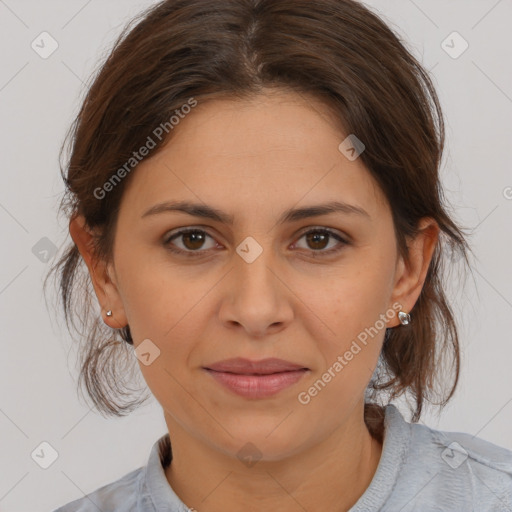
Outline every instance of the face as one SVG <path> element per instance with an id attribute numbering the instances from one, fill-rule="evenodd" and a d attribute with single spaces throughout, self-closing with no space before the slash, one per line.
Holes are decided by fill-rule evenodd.
<path id="1" fill-rule="evenodd" d="M 114 319 L 130 326 L 135 348 L 142 346 L 150 355 L 151 364 L 138 363 L 149 388 L 163 408 L 169 429 L 181 428 L 198 441 L 229 454 L 235 454 L 248 442 L 255 444 L 268 460 L 283 458 L 314 445 L 354 418 L 361 411 L 366 387 L 377 362 L 386 327 L 398 326 L 396 302 L 409 312 L 420 290 L 409 283 L 404 264 L 398 254 L 390 207 L 359 157 L 351 161 L 337 148 L 347 135 L 321 102 L 309 97 L 275 91 L 246 101 L 219 99 L 201 103 L 174 128 L 172 141 L 156 155 L 141 162 L 131 177 L 121 201 L 110 273 L 113 283 L 107 301 L 114 306 Z M 206 368 L 217 362 L 237 357 L 253 360 L 279 358 L 305 368 L 298 381 L 267 397 L 242 396 L 217 381 Z M 289 213 L 335 202 L 348 205 L 338 211 L 317 215 L 304 210 L 302 215 Z M 173 210 L 171 202 L 193 202 L 204 209 L 190 212 Z M 207 207 L 215 210 L 220 216 L 204 215 Z"/>

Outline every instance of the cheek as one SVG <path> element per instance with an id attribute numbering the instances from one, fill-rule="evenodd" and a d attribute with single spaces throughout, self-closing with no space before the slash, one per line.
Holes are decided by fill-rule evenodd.
<path id="1" fill-rule="evenodd" d="M 175 332 L 184 326 L 191 324 L 190 315 L 199 318 L 197 309 L 208 290 L 214 283 L 213 279 L 199 279 L 194 276 L 192 267 L 187 268 L 174 266 L 163 260 L 148 260 L 148 253 L 138 256 L 135 249 L 127 254 L 116 263 L 116 268 L 120 277 L 122 299 L 128 322 L 134 341 L 139 341 L 146 338 L 155 339 L 162 343 L 166 343 L 167 338 L 175 336 Z"/>
<path id="2" fill-rule="evenodd" d="M 188 300 L 181 297 L 159 295 L 158 305 L 149 307 L 142 299 L 137 304 L 137 311 L 133 321 L 134 343 L 135 347 L 146 339 L 151 340 L 150 351 L 155 350 L 157 355 L 150 365 L 146 365 L 139 361 L 139 366 L 144 379 L 155 398 L 167 412 L 172 411 L 173 417 L 186 417 L 189 413 L 191 395 L 195 394 L 192 383 L 191 371 L 198 372 L 197 363 L 200 359 L 200 353 L 198 343 L 205 329 L 199 319 L 206 317 L 206 313 L 201 308 L 201 304 L 194 306 L 197 301 L 196 296 L 190 296 Z"/>
<path id="3" fill-rule="evenodd" d="M 392 292 L 391 281 L 392 274 L 390 265 L 385 265 L 370 261 L 366 262 L 362 258 L 357 264 L 344 268 L 323 281 L 321 286 L 308 286 L 304 291 L 305 301 L 326 325 L 330 329 L 326 330 L 333 339 L 345 343 L 376 323 L 380 316 L 386 312 Z"/>
<path id="4" fill-rule="evenodd" d="M 317 350 L 321 353 L 324 367 L 319 370 L 322 374 L 321 379 L 332 392 L 337 394 L 338 398 L 354 396 L 360 396 L 360 392 L 365 388 L 372 374 L 380 353 L 387 323 L 396 312 L 390 309 L 389 300 L 391 295 L 390 272 L 386 266 L 368 265 L 361 261 L 362 268 L 357 270 L 353 267 L 327 280 L 319 293 L 318 288 L 304 289 L 304 297 L 308 298 L 306 303 L 310 311 L 307 316 L 310 320 L 309 329 L 317 345 Z M 325 398 L 332 393 L 328 391 L 324 393 Z M 306 316 L 307 308 L 302 312 Z"/>
<path id="5" fill-rule="evenodd" d="M 173 397 L 178 397 L 183 394 L 183 386 L 187 384 L 190 359 L 196 354 L 196 341 L 200 340 L 205 329 L 204 324 L 208 319 L 208 314 L 204 308 L 208 305 L 205 296 L 216 280 L 196 279 L 166 264 L 144 263 L 144 259 L 137 261 L 133 254 L 121 262 L 119 267 L 129 279 L 124 279 L 122 289 L 123 301 L 135 349 L 145 340 L 151 340 L 150 348 L 157 356 L 148 366 L 139 361 L 140 369 L 151 391 L 160 402 L 169 406 L 169 402 L 174 402 Z"/>
<path id="6" fill-rule="evenodd" d="M 382 307 L 382 301 L 376 300 L 369 296 L 365 299 L 362 295 L 358 300 L 329 302 L 324 310 L 325 321 L 336 334 L 322 337 L 315 335 L 316 349 L 321 355 L 321 363 L 308 383 L 299 390 L 303 394 L 297 397 L 299 405 L 306 407 L 308 416 L 317 416 L 325 419 L 330 414 L 325 412 L 329 410 L 336 416 L 341 410 L 349 411 L 360 401 L 371 378 L 380 354 L 386 328 L 381 316 L 385 311 Z"/>

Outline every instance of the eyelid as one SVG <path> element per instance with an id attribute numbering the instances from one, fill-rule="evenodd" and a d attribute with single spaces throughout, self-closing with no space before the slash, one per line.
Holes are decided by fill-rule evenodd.
<path id="1" fill-rule="evenodd" d="M 308 226 L 299 231 L 298 236 L 300 237 L 307 233 L 311 231 L 323 231 L 328 232 L 333 235 L 340 237 L 343 241 L 351 244 L 352 240 L 350 236 L 344 232 L 337 229 L 326 226 L 316 225 Z"/>

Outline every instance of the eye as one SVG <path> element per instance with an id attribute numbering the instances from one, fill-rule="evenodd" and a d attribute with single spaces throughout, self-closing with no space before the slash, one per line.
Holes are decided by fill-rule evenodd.
<path id="1" fill-rule="evenodd" d="M 188 257 L 193 257 L 200 256 L 207 251 L 216 247 L 216 241 L 206 231 L 196 228 L 186 228 L 170 234 L 163 241 L 164 246 L 170 251 Z M 337 233 L 327 228 L 319 228 L 310 229 L 310 230 L 302 234 L 299 240 L 304 238 L 309 247 L 305 248 L 310 251 L 312 257 L 329 256 L 342 250 L 344 246 L 351 244 Z M 324 250 L 334 240 L 339 242 L 329 249 Z M 208 238 L 212 240 L 210 247 L 204 245 Z M 296 242 L 293 247 L 297 247 L 298 243 Z M 175 243 L 176 239 L 180 243 Z"/>
<path id="2" fill-rule="evenodd" d="M 310 249 L 313 257 L 327 256 L 341 251 L 345 245 L 349 245 L 349 242 L 338 234 L 338 233 L 326 228 L 315 228 L 303 233 L 299 240 L 304 238 L 309 247 L 305 249 Z M 329 243 L 333 241 L 333 239 L 339 243 L 337 245 L 335 242 L 334 246 L 327 250 L 322 250 L 329 246 Z M 297 246 L 296 242 L 295 246 Z"/>
<path id="3" fill-rule="evenodd" d="M 215 247 L 215 243 L 210 247 L 206 247 L 205 251 L 199 251 L 204 245 L 207 238 L 214 240 L 210 235 L 203 230 L 195 228 L 187 228 L 179 231 L 166 237 L 163 244 L 172 252 L 183 254 L 187 256 L 197 256 L 209 249 Z M 181 247 L 176 248 L 174 240 L 181 239 Z"/>

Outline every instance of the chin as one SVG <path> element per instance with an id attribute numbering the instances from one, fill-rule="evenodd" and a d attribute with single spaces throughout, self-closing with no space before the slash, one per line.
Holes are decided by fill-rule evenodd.
<path id="1" fill-rule="evenodd" d="M 226 429 L 234 436 L 232 437 L 226 434 L 223 440 L 217 440 L 218 444 L 223 446 L 223 450 L 238 458 L 242 461 L 246 458 L 254 461 L 258 460 L 263 461 L 277 461 L 285 459 L 301 451 L 307 442 L 307 433 L 300 429 L 300 438 L 295 432 L 291 432 L 289 426 L 279 425 L 282 420 L 280 417 L 279 421 L 265 422 L 258 422 L 254 420 L 244 426 L 245 422 L 240 423 L 233 427 L 226 425 Z"/>

